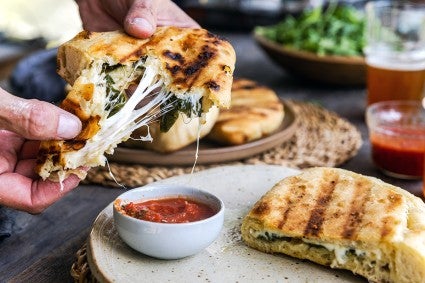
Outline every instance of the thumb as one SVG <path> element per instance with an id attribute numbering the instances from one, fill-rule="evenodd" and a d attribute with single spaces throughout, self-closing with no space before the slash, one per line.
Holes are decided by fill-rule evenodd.
<path id="1" fill-rule="evenodd" d="M 0 105 L 0 128 L 15 132 L 28 139 L 37 140 L 64 139 L 69 139 L 75 137 L 80 132 L 82 127 L 81 122 L 77 117 L 66 111 L 49 103 L 33 99 L 31 100 L 16 97 L 0 89 L 0 97 L 2 101 Z"/>
<path id="2" fill-rule="evenodd" d="M 156 29 L 157 23 L 157 19 L 156 17 L 157 13 L 156 9 L 158 8 L 154 5 L 154 1 L 138 0 L 134 1 L 127 14 L 124 20 L 124 30 L 129 34 L 139 38 L 148 38 L 153 34 Z"/>

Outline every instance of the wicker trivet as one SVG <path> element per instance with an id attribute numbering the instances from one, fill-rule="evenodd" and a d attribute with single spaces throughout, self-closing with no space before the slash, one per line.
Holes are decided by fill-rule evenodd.
<path id="1" fill-rule="evenodd" d="M 85 283 L 97 282 L 96 278 L 94 276 L 91 272 L 87 261 L 86 247 L 85 243 L 76 254 L 76 259 L 72 266 L 70 271 L 71 275 L 74 279 L 74 282 Z"/>
<path id="2" fill-rule="evenodd" d="M 333 113 L 321 107 L 311 103 L 297 102 L 287 99 L 286 104 L 292 107 L 298 119 L 294 136 L 277 147 L 249 158 L 235 162 L 206 165 L 196 165 L 195 172 L 220 165 L 243 164 L 264 164 L 279 165 L 300 169 L 315 166 L 327 166 L 334 167 L 346 161 L 356 154 L 362 143 L 361 134 L 352 124 Z M 117 187 L 121 184 L 127 187 L 134 187 L 144 185 L 162 179 L 191 172 L 192 166 L 185 167 L 153 166 L 111 163 L 109 165 L 113 178 L 107 166 L 94 168 L 90 170 L 84 183 L 99 184 L 107 186 Z"/>
<path id="3" fill-rule="evenodd" d="M 310 103 L 290 101 L 286 101 L 293 109 L 298 118 L 297 130 L 292 138 L 275 148 L 247 159 L 236 162 L 219 165 L 242 164 L 272 164 L 301 169 L 314 166 L 327 166 L 334 167 L 348 160 L 356 154 L 362 143 L 361 134 L 352 124 L 333 113 L 317 105 Z M 140 186 L 158 180 L 191 172 L 192 167 L 177 167 L 129 165 L 110 163 L 110 169 L 117 182 L 130 187 Z M 71 268 L 71 274 L 76 282 L 96 282 L 95 278 L 91 273 L 87 261 L 86 246 L 84 245 L 76 254 L 76 259 Z M 100 167 L 90 170 L 84 183 L 95 183 L 114 187 L 118 186 L 111 176 L 107 167 Z M 195 171 L 199 171 L 218 165 L 198 165 Z"/>

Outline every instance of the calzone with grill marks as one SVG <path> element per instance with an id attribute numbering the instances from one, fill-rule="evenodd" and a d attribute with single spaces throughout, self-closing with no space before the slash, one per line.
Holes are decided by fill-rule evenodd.
<path id="1" fill-rule="evenodd" d="M 61 180 L 73 172 L 84 179 L 85 171 L 79 168 L 104 165 L 106 161 L 105 153 L 112 154 L 117 144 L 128 139 L 133 131 L 141 127 L 148 127 L 150 122 L 159 120 L 163 131 L 167 131 L 177 119 L 180 112 L 190 117 L 203 117 L 211 107 L 229 107 L 236 53 L 229 42 L 203 29 L 168 27 L 159 27 L 149 39 L 136 39 L 121 31 L 101 32 L 93 32 L 83 31 L 74 38 L 60 46 L 58 52 L 58 72 L 72 87 L 60 107 L 78 116 L 82 122 L 83 128 L 80 134 L 72 140 L 60 141 L 46 141 L 41 144 L 36 171 L 43 179 Z M 150 139 L 149 134 L 141 139 Z"/>
<path id="2" fill-rule="evenodd" d="M 372 177 L 365 176 L 341 169 L 329 168 L 314 168 L 306 170 L 300 174 L 286 178 L 279 182 L 258 201 L 243 221 L 241 230 L 243 239 L 249 246 L 267 253 L 280 253 L 302 259 L 307 259 L 320 264 L 342 269 L 346 269 L 365 277 L 371 282 L 425 282 L 425 204 L 421 199 L 404 190 Z"/>

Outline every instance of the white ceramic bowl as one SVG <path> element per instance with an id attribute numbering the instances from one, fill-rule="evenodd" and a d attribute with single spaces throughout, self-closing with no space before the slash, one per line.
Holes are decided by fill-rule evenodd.
<path id="1" fill-rule="evenodd" d="M 159 184 L 146 185 L 146 186 L 130 190 L 124 193 L 117 198 L 113 206 L 113 213 L 115 225 L 121 239 L 131 247 L 136 250 L 146 255 L 162 259 L 177 259 L 193 255 L 201 251 L 210 245 L 218 236 L 222 228 L 224 219 L 224 203 L 218 198 L 210 193 L 191 187 L 183 185 Z M 190 199 L 197 200 L 208 205 L 216 211 L 214 215 L 203 220 L 185 223 L 161 223 L 142 220 L 126 215 L 119 211 L 120 206 L 129 202 L 139 202 L 154 199 L 180 196 L 187 197 Z"/>

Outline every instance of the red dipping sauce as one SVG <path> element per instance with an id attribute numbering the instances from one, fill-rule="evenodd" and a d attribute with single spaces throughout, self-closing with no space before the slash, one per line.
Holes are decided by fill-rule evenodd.
<path id="1" fill-rule="evenodd" d="M 393 127 L 385 127 L 385 134 L 382 130 L 379 132 L 373 132 L 370 134 L 370 138 L 372 146 L 372 158 L 376 165 L 382 169 L 388 174 L 403 178 L 421 178 L 423 174 L 424 166 L 425 141 L 423 137 L 425 134 L 425 129 L 402 129 L 395 126 Z"/>
<path id="2" fill-rule="evenodd" d="M 213 216 L 216 212 L 215 210 L 206 204 L 192 199 L 181 197 L 174 197 L 170 198 L 156 199 L 140 202 L 131 202 L 122 206 L 122 211 L 127 215 L 139 219 L 147 221 L 165 223 L 184 223 L 202 220 Z"/>

